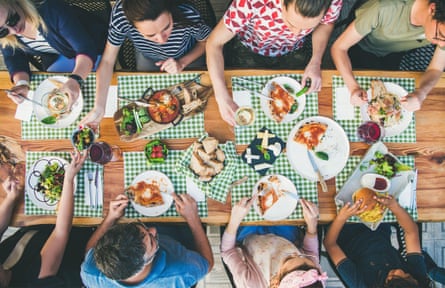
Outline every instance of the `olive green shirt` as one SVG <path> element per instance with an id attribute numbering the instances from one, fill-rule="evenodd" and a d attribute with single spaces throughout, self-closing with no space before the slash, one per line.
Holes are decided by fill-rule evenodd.
<path id="1" fill-rule="evenodd" d="M 425 37 L 424 28 L 421 26 L 415 26 L 410 23 L 410 15 L 414 0 L 369 0 L 358 9 L 356 11 L 355 27 L 358 33 L 364 37 L 359 43 L 360 47 L 366 51 L 381 57 L 390 53 L 406 51 L 431 44 Z"/>

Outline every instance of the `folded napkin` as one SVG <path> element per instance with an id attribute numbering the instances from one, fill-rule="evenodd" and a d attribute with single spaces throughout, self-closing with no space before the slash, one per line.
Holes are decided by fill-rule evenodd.
<path id="1" fill-rule="evenodd" d="M 247 91 L 233 91 L 233 99 L 234 101 L 239 107 L 244 106 L 252 106 L 251 101 L 251 92 Z"/>
<path id="2" fill-rule="evenodd" d="M 15 118 L 22 121 L 30 121 L 33 111 L 33 103 L 29 101 L 24 100 L 21 104 L 18 104 L 16 109 Z M 27 96 L 29 99 L 33 99 L 34 91 L 29 91 Z"/>
<path id="3" fill-rule="evenodd" d="M 416 208 L 416 194 L 417 176 L 417 172 L 416 170 L 413 178 L 406 186 L 404 190 L 400 193 L 398 201 L 400 205 L 404 208 Z"/>
<path id="4" fill-rule="evenodd" d="M 88 171 L 84 171 L 84 190 L 85 194 L 84 198 L 86 207 L 91 205 L 94 206 L 95 203 L 96 208 L 98 208 L 103 205 L 103 187 L 102 174 L 99 170 L 97 182 L 97 188 L 94 183 L 95 183 L 94 178 L 91 184 L 91 193 L 90 192 L 89 194 L 89 190 Z M 93 202 L 97 200 L 95 196 L 97 192 L 97 199 L 98 203 Z M 91 194 L 92 198 L 92 200 L 90 203 L 90 194 Z M 94 170 L 93 175 L 94 177 L 96 174 Z"/>
<path id="5" fill-rule="evenodd" d="M 349 90 L 345 87 L 338 87 L 336 88 L 335 89 L 335 101 L 336 120 L 353 120 L 355 116 L 355 108 L 350 102 L 350 95 Z"/>
<path id="6" fill-rule="evenodd" d="M 205 201 L 205 195 L 203 191 L 199 188 L 191 178 L 187 177 L 186 178 L 186 190 L 188 194 L 192 196 L 195 200 L 196 202 Z"/>
<path id="7" fill-rule="evenodd" d="M 115 112 L 118 110 L 117 100 L 118 98 L 118 87 L 114 85 L 109 87 L 107 99 L 106 104 L 104 117 L 106 118 L 113 117 Z"/>

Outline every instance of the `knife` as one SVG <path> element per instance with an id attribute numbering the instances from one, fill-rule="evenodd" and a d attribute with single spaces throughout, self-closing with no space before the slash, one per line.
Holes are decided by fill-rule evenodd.
<path id="1" fill-rule="evenodd" d="M 17 95 L 22 99 L 33 103 L 42 107 L 43 107 L 43 104 L 27 97 L 20 94 Z M 10 94 L 11 93 L 12 93 L 16 92 L 12 89 L 5 89 L 4 91 Z"/>
<path id="2" fill-rule="evenodd" d="M 323 192 L 327 192 L 328 191 L 326 183 L 317 165 L 313 156 L 309 150 L 307 150 L 307 154 L 308 156 L 313 169 L 316 173 L 321 186 Z"/>
<path id="3" fill-rule="evenodd" d="M 96 166 L 95 171 L 94 186 L 95 184 L 95 207 L 99 207 L 98 198 L 98 193 L 99 193 L 98 189 L 98 185 L 99 171 L 98 166 Z"/>

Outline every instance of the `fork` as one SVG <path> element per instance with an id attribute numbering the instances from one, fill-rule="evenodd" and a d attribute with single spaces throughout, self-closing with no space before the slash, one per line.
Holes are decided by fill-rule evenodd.
<path id="1" fill-rule="evenodd" d="M 92 171 L 88 171 L 87 175 L 88 179 L 88 183 L 89 187 L 88 186 L 90 201 L 89 199 L 90 208 L 96 208 L 95 205 L 95 204 L 92 198 L 92 182 L 94 178 L 93 172 Z"/>

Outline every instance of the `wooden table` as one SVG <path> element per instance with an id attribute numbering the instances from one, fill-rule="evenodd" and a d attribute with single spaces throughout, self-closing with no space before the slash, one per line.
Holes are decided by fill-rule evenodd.
<path id="1" fill-rule="evenodd" d="M 391 152 L 397 155 L 416 155 L 415 165 L 419 169 L 417 190 L 418 219 L 423 222 L 430 221 L 445 221 L 445 100 L 445 75 L 439 81 L 424 103 L 421 111 L 416 112 L 417 143 L 386 143 Z M 14 138 L 20 143 L 25 151 L 67 151 L 73 149 L 69 140 L 56 140 L 27 141 L 21 140 L 21 134 L 20 122 L 14 118 L 16 105 L 11 102 L 4 92 L 0 92 L 0 134 Z M 109 201 L 114 198 L 124 190 L 124 184 L 123 161 L 116 161 L 105 165 L 104 180 L 104 216 L 107 212 Z M 208 133 L 221 141 L 234 140 L 233 128 L 228 126 L 220 117 L 214 96 L 209 101 L 205 114 L 205 128 Z M 119 145 L 122 151 L 142 151 L 147 140 L 140 140 L 132 142 L 124 142 L 120 141 L 111 118 L 105 118 L 101 123 L 101 136 L 100 140 Z M 320 223 L 326 223 L 332 221 L 336 214 L 336 210 L 334 202 L 335 188 L 335 179 L 327 181 L 329 192 L 324 193 L 319 190 Z M 338 75 L 338 71 L 323 71 L 323 87 L 319 95 L 319 113 L 323 116 L 332 117 L 332 75 Z M 204 223 L 215 224 L 222 224 L 227 223 L 231 208 L 230 199 L 226 205 L 209 198 L 208 203 L 209 210 L 208 217 L 202 219 Z M 55 222 L 55 216 L 25 216 L 23 198 L 16 210 L 13 220 L 14 225 L 20 226 Z M 229 70 L 224 73 L 230 87 L 230 76 L 261 75 L 285 73 L 302 73 L 302 71 L 246 70 Z M 409 77 L 415 78 L 417 86 L 422 73 L 412 72 L 361 71 L 355 74 L 363 76 Z M 185 139 L 177 140 L 173 139 L 165 141 L 170 149 L 185 149 L 196 139 Z M 361 143 L 351 143 L 350 155 L 362 155 L 366 152 L 368 145 Z M 100 223 L 102 218 L 79 218 L 74 219 L 75 225 L 94 225 Z M 6 89 L 11 87 L 7 71 L 1 71 L 0 76 L 0 89 Z M 177 218 L 155 218 L 155 222 L 171 222 L 182 221 Z M 114 73 L 112 85 L 116 85 L 118 75 L 127 75 L 131 73 Z M 211 83 L 207 73 L 202 76 L 202 83 Z M 240 146 L 236 148 L 240 153 L 246 147 Z M 5 192 L 0 190 L 0 199 L 4 198 Z M 291 222 L 297 225 L 304 222 Z M 267 222 L 260 222 L 264 224 L 272 224 Z"/>

